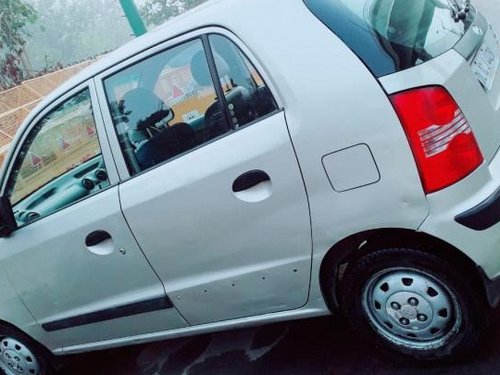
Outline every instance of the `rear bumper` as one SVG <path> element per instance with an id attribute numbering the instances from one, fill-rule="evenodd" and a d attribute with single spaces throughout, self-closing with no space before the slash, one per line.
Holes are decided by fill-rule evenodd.
<path id="1" fill-rule="evenodd" d="M 419 230 L 442 240 L 464 253 L 480 270 L 488 299 L 491 305 L 500 304 L 500 151 L 489 163 L 485 163 L 471 175 L 462 181 L 442 191 L 432 194 L 427 197 L 429 205 L 429 215 L 419 228 Z"/>
<path id="2" fill-rule="evenodd" d="M 493 279 L 489 279 L 484 271 L 481 267 L 478 267 L 482 280 L 484 287 L 487 300 L 489 304 L 492 308 L 496 308 L 500 302 L 500 277 Z"/>
<path id="3" fill-rule="evenodd" d="M 463 225 L 468 228 L 478 231 L 480 231 L 488 229 L 500 222 L 500 188 L 497 191 L 482 202 L 474 207 L 456 216 L 455 217 L 455 221 Z"/>

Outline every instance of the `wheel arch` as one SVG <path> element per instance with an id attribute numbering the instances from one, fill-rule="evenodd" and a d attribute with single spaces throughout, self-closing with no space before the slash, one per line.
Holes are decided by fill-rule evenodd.
<path id="1" fill-rule="evenodd" d="M 338 295 L 338 288 L 345 270 L 350 263 L 364 255 L 384 247 L 392 247 L 415 246 L 421 250 L 439 256 L 470 275 L 470 279 L 476 286 L 490 306 L 496 305 L 497 301 L 489 295 L 489 280 L 482 269 L 474 263 L 474 261 L 461 251 L 447 242 L 423 232 L 418 232 L 413 230 L 396 228 L 388 228 L 386 229 L 369 230 L 351 235 L 338 242 L 328 250 L 321 264 L 320 271 L 320 285 L 323 296 L 330 310 L 337 310 L 339 306 Z M 439 248 L 439 252 L 431 251 Z"/>
<path id="2" fill-rule="evenodd" d="M 63 362 L 61 359 L 56 357 L 50 350 L 50 349 L 43 344 L 27 332 L 23 330 L 14 324 L 4 320 L 0 319 L 0 332 L 7 333 L 6 337 L 7 336 L 13 337 L 17 339 L 21 339 L 25 345 L 30 345 L 30 350 L 39 355 L 38 360 L 45 365 L 42 366 L 50 373 L 52 373 L 52 369 L 58 369 L 62 366 Z M 16 335 L 20 337 L 16 338 Z"/>
<path id="3" fill-rule="evenodd" d="M 20 297 L 15 291 L 7 276 L 6 271 L 0 272 L 0 328 L 3 327 L 6 331 L 15 332 L 35 346 L 53 366 L 55 356 L 47 345 L 43 341 L 45 333 Z"/>

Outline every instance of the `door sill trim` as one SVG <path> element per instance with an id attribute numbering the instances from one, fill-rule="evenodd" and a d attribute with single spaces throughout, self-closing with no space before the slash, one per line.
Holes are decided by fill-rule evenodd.
<path id="1" fill-rule="evenodd" d="M 50 332 L 101 322 L 155 311 L 173 308 L 173 304 L 168 297 L 164 296 L 165 297 L 156 298 L 130 304 L 115 307 L 75 316 L 42 324 L 42 327 L 45 331 Z"/>
<path id="2" fill-rule="evenodd" d="M 90 351 L 103 350 L 134 344 L 133 345 L 158 341 L 202 334 L 232 329 L 242 328 L 283 321 L 302 319 L 329 315 L 330 311 L 324 306 L 320 307 L 306 307 L 296 310 L 267 314 L 255 317 L 249 317 L 223 321 L 184 328 L 174 329 L 122 338 L 59 348 L 51 350 L 55 355 L 62 355 L 73 354 Z"/>

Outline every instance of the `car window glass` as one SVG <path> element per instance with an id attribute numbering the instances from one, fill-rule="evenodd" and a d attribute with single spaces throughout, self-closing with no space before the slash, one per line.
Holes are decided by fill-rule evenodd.
<path id="1" fill-rule="evenodd" d="M 58 106 L 41 120 L 31 131 L 17 155 L 13 171 L 10 177 L 8 191 L 18 225 L 23 225 L 29 222 L 52 213 L 63 207 L 108 187 L 109 183 L 98 140 L 89 91 L 86 89 Z"/>
<path id="2" fill-rule="evenodd" d="M 105 89 L 114 124 L 129 171 L 133 175 L 161 163 L 211 140 L 227 132 L 229 128 L 217 97 L 216 89 L 212 80 L 206 55 L 201 40 L 196 39 L 153 56 L 121 71 L 104 80 Z"/>
<path id="3" fill-rule="evenodd" d="M 223 89 L 228 111 L 230 115 L 232 124 L 235 127 L 243 126 L 277 110 L 277 105 L 268 87 L 261 76 L 253 65 L 244 55 L 236 45 L 224 36 L 215 34 L 210 36 L 210 41 L 217 70 Z"/>
<path id="4" fill-rule="evenodd" d="M 453 48 L 469 28 L 475 17 L 475 13 L 472 9 L 464 20 L 455 21 L 452 10 L 454 6 L 453 1 L 441 0 L 416 0 L 406 1 L 384 0 L 303 0 L 309 10 L 346 44 L 363 61 L 377 78 L 410 68 L 432 59 Z"/>

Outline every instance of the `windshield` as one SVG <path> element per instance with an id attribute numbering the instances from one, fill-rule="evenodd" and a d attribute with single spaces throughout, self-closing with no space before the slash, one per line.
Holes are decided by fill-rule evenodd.
<path id="1" fill-rule="evenodd" d="M 304 0 L 309 9 L 331 30 L 347 44 L 365 63 L 375 76 L 379 77 L 410 68 L 438 56 L 454 47 L 465 33 L 475 17 L 474 10 L 468 8 L 468 2 L 460 0 Z"/>

